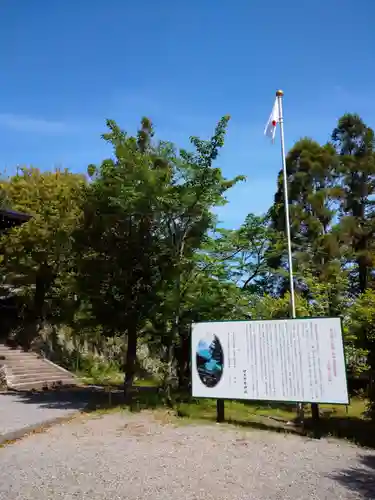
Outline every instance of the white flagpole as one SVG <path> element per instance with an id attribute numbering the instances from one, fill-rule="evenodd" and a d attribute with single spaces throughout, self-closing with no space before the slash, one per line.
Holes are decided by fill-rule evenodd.
<path id="1" fill-rule="evenodd" d="M 295 293 L 294 288 L 293 267 L 292 256 L 291 235 L 290 224 L 289 207 L 288 184 L 285 153 L 284 134 L 282 100 L 284 93 L 282 90 L 278 90 L 276 93 L 278 103 L 280 131 L 281 145 L 281 150 L 283 174 L 284 200 L 285 212 L 286 234 L 287 239 L 288 255 L 289 278 L 290 284 L 291 308 L 291 314 L 293 319 L 296 319 Z M 303 404 L 299 403 L 297 405 L 297 413 L 299 421 L 302 422 L 304 418 L 304 413 Z"/>
<path id="2" fill-rule="evenodd" d="M 290 285 L 291 307 L 292 319 L 296 318 L 295 296 L 294 285 L 292 255 L 291 238 L 290 223 L 289 208 L 288 185 L 284 139 L 284 130 L 283 117 L 282 100 L 284 93 L 282 90 L 278 90 L 276 94 L 278 102 L 279 114 L 280 135 L 281 139 L 281 150 L 283 173 L 284 200 L 285 214 L 286 232 L 288 251 L 288 259 L 289 277 Z"/>

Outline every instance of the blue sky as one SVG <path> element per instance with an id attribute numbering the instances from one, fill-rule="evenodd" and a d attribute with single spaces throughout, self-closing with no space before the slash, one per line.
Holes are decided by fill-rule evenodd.
<path id="1" fill-rule="evenodd" d="M 348 111 L 357 112 L 375 128 L 375 100 L 373 86 L 375 78 L 375 0 L 266 0 L 189 0 L 144 0 L 140 2 L 129 0 L 2 0 L 0 15 L 0 169 L 11 175 L 16 165 L 29 164 L 45 169 L 63 165 L 75 171 L 85 171 L 88 164 L 100 162 L 109 152 L 100 138 L 106 118 L 114 118 L 124 129 L 134 132 L 141 116 L 147 115 L 154 121 L 158 136 L 186 147 L 189 135 L 209 136 L 219 118 L 228 112 L 232 117 L 224 150 L 218 162 L 227 177 L 243 173 L 249 180 L 232 190 L 228 197 L 230 203 L 218 212 L 225 226 L 237 227 L 248 212 L 262 213 L 272 202 L 280 160 L 279 144 L 271 145 L 263 135 L 263 129 L 271 110 L 276 88 L 285 90 L 284 108 L 286 144 L 289 148 L 300 136 L 311 136 L 320 141 L 326 141 L 338 117 Z"/>

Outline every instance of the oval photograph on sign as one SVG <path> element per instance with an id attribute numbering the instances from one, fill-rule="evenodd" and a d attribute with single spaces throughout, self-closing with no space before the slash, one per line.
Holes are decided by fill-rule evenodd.
<path id="1" fill-rule="evenodd" d="M 211 388 L 216 386 L 222 377 L 224 360 L 223 349 L 217 336 L 212 334 L 203 339 L 200 340 L 197 347 L 196 356 L 197 371 L 201 380 L 204 385 Z"/>

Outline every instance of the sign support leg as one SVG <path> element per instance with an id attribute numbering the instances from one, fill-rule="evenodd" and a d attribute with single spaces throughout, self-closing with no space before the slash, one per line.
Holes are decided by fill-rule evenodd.
<path id="1" fill-rule="evenodd" d="M 225 411 L 224 400 L 222 399 L 218 399 L 217 402 L 217 416 L 216 420 L 219 424 L 220 423 L 224 422 L 225 418 Z"/>
<path id="2" fill-rule="evenodd" d="M 320 439 L 321 435 L 320 430 L 320 420 L 319 407 L 317 403 L 311 403 L 312 419 L 313 430 L 314 438 L 319 439 Z"/>

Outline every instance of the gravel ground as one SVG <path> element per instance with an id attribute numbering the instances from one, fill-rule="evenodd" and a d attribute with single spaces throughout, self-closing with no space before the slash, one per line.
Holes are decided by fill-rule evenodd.
<path id="1" fill-rule="evenodd" d="M 296 436 L 260 431 L 237 430 L 225 425 L 175 425 L 157 420 L 150 412 L 134 415 L 117 413 L 99 417 L 81 417 L 49 429 L 45 433 L 32 435 L 0 449 L 0 500 L 49 500 L 66 499 L 95 500 L 100 499 L 155 500 L 180 499 L 229 500 L 346 499 L 375 498 L 374 481 L 375 453 L 335 440 L 314 441 Z"/>
<path id="2" fill-rule="evenodd" d="M 68 405 L 65 400 L 58 401 L 53 395 L 43 394 L 28 395 L 7 393 L 5 394 L 0 394 L 0 441 L 3 436 L 26 427 L 41 424 L 47 421 L 55 418 L 66 417 L 75 413 L 86 406 L 86 400 L 70 402 L 70 400 Z"/>

